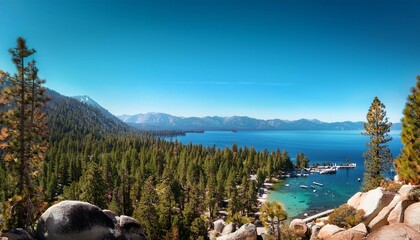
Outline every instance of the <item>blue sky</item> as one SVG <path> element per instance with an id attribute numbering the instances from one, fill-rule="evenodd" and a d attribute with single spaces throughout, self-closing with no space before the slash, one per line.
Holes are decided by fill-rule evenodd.
<path id="1" fill-rule="evenodd" d="M 7 49 L 14 46 L 17 36 L 26 37 L 29 46 L 38 49 L 37 58 L 41 77 L 46 78 L 48 87 L 68 96 L 89 95 L 113 114 L 130 114 L 152 112 L 164 112 L 179 116 L 221 116 L 244 115 L 264 119 L 278 118 L 283 119 L 315 118 L 325 121 L 364 120 L 371 102 L 376 95 L 385 103 L 390 121 L 399 121 L 409 89 L 415 84 L 415 77 L 420 74 L 420 1 L 354 0 L 297 0 L 289 1 L 209 0 L 91 1 L 38 0 L 34 1 L 10 0 L 0 0 L 0 68 L 10 72 L 14 72 Z"/>

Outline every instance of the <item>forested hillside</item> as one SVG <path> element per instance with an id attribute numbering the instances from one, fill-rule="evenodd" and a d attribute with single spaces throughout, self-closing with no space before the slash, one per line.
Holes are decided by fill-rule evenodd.
<path id="1" fill-rule="evenodd" d="M 237 222 L 246 221 L 243 217 L 248 216 L 257 210 L 257 190 L 269 174 L 273 175 L 283 170 L 292 169 L 293 165 L 287 152 L 278 150 L 274 152 L 258 152 L 252 148 L 238 148 L 235 144 L 232 148 L 220 149 L 198 145 L 186 145 L 176 142 L 168 142 L 152 136 L 151 132 L 137 132 L 118 120 L 106 117 L 98 110 L 75 99 L 63 96 L 49 89 L 46 95 L 51 99 L 45 106 L 49 131 L 49 145 L 42 167 L 42 171 L 36 183 L 43 199 L 45 208 L 57 201 L 67 199 L 88 201 L 103 208 L 108 208 L 119 214 L 133 215 L 142 223 L 150 239 L 178 238 L 182 239 L 203 237 L 207 237 L 206 224 L 217 216 L 220 209 L 228 210 L 230 218 Z M 8 192 L 8 182 L 13 180 L 8 178 L 2 164 L 0 172 L 1 193 Z M 250 181 L 250 175 L 258 173 L 258 181 Z M 1 195 L 1 201 L 5 202 L 5 196 Z"/>
<path id="2" fill-rule="evenodd" d="M 105 115 L 98 109 L 83 103 L 76 99 L 64 96 L 48 88 L 46 94 L 50 100 L 44 106 L 47 116 L 48 126 L 50 130 L 50 139 L 54 141 L 64 137 L 79 138 L 88 134 L 116 133 L 129 132 L 131 128 L 116 118 Z"/>

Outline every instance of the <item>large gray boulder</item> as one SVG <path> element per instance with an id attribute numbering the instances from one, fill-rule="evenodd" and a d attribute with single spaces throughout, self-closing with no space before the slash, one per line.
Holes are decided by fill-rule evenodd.
<path id="1" fill-rule="evenodd" d="M 219 237 L 217 237 L 217 240 L 256 240 L 257 238 L 257 229 L 255 225 L 250 223 L 242 225 L 237 231 L 236 231 L 230 234 Z"/>
<path id="2" fill-rule="evenodd" d="M 345 230 L 345 229 L 339 227 L 335 225 L 329 224 L 328 224 L 323 227 L 322 227 L 317 236 L 319 238 L 317 239 L 324 240 L 329 239 L 335 234 Z"/>
<path id="3" fill-rule="evenodd" d="M 414 229 L 420 232 L 420 202 L 419 202 L 412 204 L 409 206 L 407 208 L 404 212 L 404 223 L 408 225 Z"/>
<path id="4" fill-rule="evenodd" d="M 236 229 L 236 224 L 232 222 L 230 223 L 225 226 L 224 226 L 223 230 L 221 234 L 222 236 L 235 232 L 237 228 Z"/>
<path id="5" fill-rule="evenodd" d="M 333 235 L 332 236 L 329 240 L 342 240 L 346 239 L 357 240 L 361 240 L 365 238 L 368 233 L 367 229 L 364 223 L 361 223 L 356 226 L 347 230 L 343 231 L 341 231 Z"/>
<path id="6" fill-rule="evenodd" d="M 1 240 L 34 240 L 34 238 L 26 231 L 20 228 L 16 228 L 18 229 L 14 229 L 8 232 L 6 232 L 2 234 L 0 234 Z"/>
<path id="7" fill-rule="evenodd" d="M 374 219 L 369 223 L 368 227 L 370 230 L 372 232 L 378 229 L 383 226 L 388 225 L 388 217 L 390 213 L 400 201 L 400 195 L 395 195 L 393 199 L 390 204 L 382 209 Z"/>
<path id="8" fill-rule="evenodd" d="M 47 209 L 47 211 L 42 214 L 38 222 L 36 236 L 38 240 L 71 240 L 75 239 L 80 240 L 107 240 L 116 239 L 114 235 L 114 223 L 101 209 L 96 206 L 86 202 L 76 201 L 64 201 Z"/>
<path id="9" fill-rule="evenodd" d="M 369 240 L 416 240 L 420 239 L 420 233 L 412 228 L 404 224 L 400 223 L 395 223 L 397 224 L 388 225 L 381 228 L 377 231 L 371 234 L 366 238 Z"/>
<path id="10" fill-rule="evenodd" d="M 125 238 L 127 240 L 146 240 L 146 237 L 143 229 L 139 222 L 135 219 L 131 217 L 123 215 L 119 217 L 119 223 L 118 225 L 120 230 L 122 234 Z"/>
<path id="11" fill-rule="evenodd" d="M 306 234 L 308 230 L 308 227 L 305 222 L 301 219 L 293 219 L 289 226 L 289 230 L 295 235 L 298 237 L 304 237 Z"/>
<path id="12" fill-rule="evenodd" d="M 119 218 L 115 213 L 110 210 L 106 210 L 108 209 L 102 211 L 115 223 L 113 224 L 117 224 L 119 222 Z"/>
<path id="13" fill-rule="evenodd" d="M 226 224 L 224 220 L 223 219 L 219 219 L 213 222 L 214 229 L 216 232 L 221 234 Z"/>

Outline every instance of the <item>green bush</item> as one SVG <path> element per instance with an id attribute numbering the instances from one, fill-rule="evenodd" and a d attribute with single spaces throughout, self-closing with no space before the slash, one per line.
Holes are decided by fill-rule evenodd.
<path id="1" fill-rule="evenodd" d="M 362 222 L 364 214 L 364 210 L 358 210 L 358 211 L 353 207 L 346 204 L 344 204 L 338 208 L 333 211 L 329 216 L 328 223 L 331 224 L 341 227 L 346 228 L 350 228 L 355 226 L 361 222 Z"/>

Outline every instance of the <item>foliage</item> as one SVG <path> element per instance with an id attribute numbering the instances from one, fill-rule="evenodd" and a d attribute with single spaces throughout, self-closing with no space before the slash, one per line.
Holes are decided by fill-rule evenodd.
<path id="1" fill-rule="evenodd" d="M 388 191 L 395 193 L 397 193 L 400 189 L 402 185 L 402 184 L 392 181 L 382 181 L 380 186 Z"/>
<path id="2" fill-rule="evenodd" d="M 366 136 L 369 136 L 370 140 L 366 145 L 368 149 L 363 155 L 365 159 L 365 169 L 363 187 L 362 186 L 363 191 L 368 191 L 379 186 L 384 177 L 384 173 L 390 170 L 392 163 L 392 155 L 388 147 L 387 143 L 393 139 L 389 136 L 390 128 L 392 124 L 388 122 L 388 118 L 386 116 L 385 105 L 376 97 L 375 97 L 369 109 L 366 117 L 367 121 L 364 125 L 365 130 L 362 134 Z"/>
<path id="3" fill-rule="evenodd" d="M 226 220 L 226 223 L 230 223 L 232 222 L 236 224 L 237 226 L 241 226 L 252 221 L 253 220 L 249 217 L 244 216 L 239 213 L 235 213 L 235 214 L 232 215 L 232 214 L 229 215 Z"/>
<path id="4" fill-rule="evenodd" d="M 155 136 L 163 133 L 134 131 L 120 122 L 107 118 L 98 110 L 71 98 L 65 97 L 48 89 L 46 93 L 51 100 L 44 105 L 34 105 L 47 113 L 47 122 L 50 130 L 48 138 L 49 146 L 41 165 L 36 165 L 37 174 L 32 175 L 34 189 L 30 191 L 34 198 L 50 204 L 63 199 L 86 200 L 101 206 L 110 208 L 118 214 L 133 215 L 142 223 L 150 239 L 176 239 L 203 238 L 199 218 L 209 211 L 214 218 L 229 199 L 229 212 L 236 220 L 243 216 L 252 216 L 256 210 L 258 184 L 249 178 L 252 173 L 268 176 L 275 176 L 293 168 L 293 164 L 288 153 L 279 149 L 271 152 L 267 150 L 258 151 L 253 148 L 233 146 L 223 149 L 163 140 Z M 21 199 L 17 193 L 16 182 L 16 174 L 8 174 L 9 164 L 16 163 L 0 161 L 0 200 L 5 201 L 15 195 L 14 201 Z M 5 126 L 4 109 L 12 109 L 13 103 L 8 108 L 4 105 L 13 100 L 7 101 L 1 93 L 1 125 Z M 2 134 L 3 140 L 11 134 L 4 129 Z M 33 110 L 28 97 L 28 114 Z M 0 73 L 0 79 L 6 79 L 6 75 Z M 2 206 L 11 206 L 11 202 Z M 35 72 L 34 64 L 31 68 Z"/>
<path id="5" fill-rule="evenodd" d="M 296 167 L 299 168 L 308 168 L 309 166 L 309 164 L 310 160 L 302 153 L 297 153 L 296 156 Z"/>
<path id="6" fill-rule="evenodd" d="M 264 203 L 260 209 L 260 219 L 267 228 L 267 226 L 270 228 L 271 232 L 275 232 L 278 238 L 280 232 L 279 228 L 280 222 L 286 219 L 287 219 L 287 214 L 284 208 L 279 202 L 275 201 L 271 203 L 267 201 L 267 202 Z"/>
<path id="7" fill-rule="evenodd" d="M 12 60 L 15 65 L 17 72 L 11 76 L 3 72 L 0 73 L 1 84 L 0 103 L 2 110 L 0 113 L 1 125 L 0 136 L 0 153 L 4 161 L 3 165 L 9 176 L 13 178 L 9 183 L 10 185 L 5 193 L 4 199 L 8 201 L 14 201 L 3 204 L 3 229 L 7 229 L 20 227 L 25 229 L 31 231 L 33 226 L 34 220 L 38 218 L 43 205 L 44 205 L 39 195 L 40 191 L 37 185 L 42 168 L 43 161 L 48 147 L 47 139 L 48 131 L 46 123 L 46 116 L 42 109 L 43 104 L 47 101 L 43 85 L 46 81 L 39 78 L 35 60 L 28 60 L 36 51 L 27 47 L 25 39 L 18 37 L 16 48 L 12 48 L 8 51 L 12 56 Z"/>
<path id="8" fill-rule="evenodd" d="M 357 210 L 353 207 L 346 204 L 345 204 L 343 205 L 342 205 L 338 208 L 334 209 L 331 213 L 328 218 L 328 223 L 331 224 L 341 227 L 346 228 L 350 228 L 355 226 L 361 222 L 362 222 L 364 214 L 364 210 Z"/>
<path id="9" fill-rule="evenodd" d="M 191 232 L 190 239 L 193 240 L 198 239 L 201 237 L 203 239 L 207 239 L 207 234 L 208 236 L 205 219 L 202 217 L 198 217 L 194 219 L 191 225 Z"/>
<path id="10" fill-rule="evenodd" d="M 106 183 L 103 177 L 102 171 L 100 167 L 94 162 L 90 162 L 87 167 L 86 171 L 82 175 L 80 183 L 79 182 L 81 192 L 80 195 L 80 200 L 88 202 L 93 204 L 103 209 L 107 207 L 106 200 L 107 202 L 106 195 Z"/>
<path id="11" fill-rule="evenodd" d="M 141 224 L 143 226 L 148 238 L 153 239 L 159 239 L 159 234 L 158 219 L 157 207 L 159 200 L 157 193 L 154 187 L 155 185 L 155 180 L 153 176 L 150 176 L 146 181 L 142 189 L 142 196 L 140 200 L 139 204 L 134 213 L 134 216 Z"/>
<path id="12" fill-rule="evenodd" d="M 402 127 L 401 140 L 404 146 L 404 147 L 401 151 L 401 153 L 397 159 L 395 164 L 397 173 L 402 181 L 416 185 L 420 184 L 420 76 L 417 76 L 417 81 L 416 86 L 411 89 L 411 94 L 407 98 L 406 104 L 403 112 L 404 116 L 402 120 Z"/>

